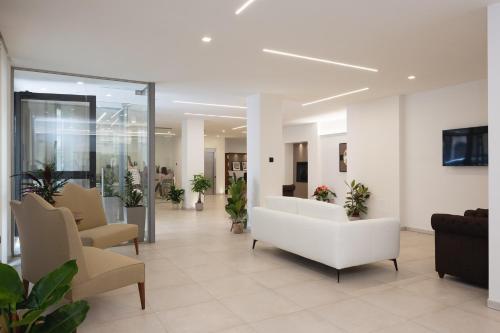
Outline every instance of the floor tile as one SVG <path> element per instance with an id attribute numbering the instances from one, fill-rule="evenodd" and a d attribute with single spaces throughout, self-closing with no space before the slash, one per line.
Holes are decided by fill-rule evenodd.
<path id="1" fill-rule="evenodd" d="M 146 295 L 149 303 L 153 311 L 157 311 L 170 309 L 178 307 L 186 306 L 208 301 L 213 300 L 213 297 L 202 287 L 196 284 L 192 284 L 190 285 L 170 287 L 147 291 Z"/>
<path id="2" fill-rule="evenodd" d="M 339 289 L 336 281 L 328 280 L 322 279 L 324 280 L 308 281 L 289 285 L 274 290 L 275 292 L 289 299 L 303 308 L 308 308 L 335 302 L 344 299 L 351 298 L 352 296 L 340 290 Z"/>
<path id="3" fill-rule="evenodd" d="M 277 288 L 288 285 L 294 283 L 311 280 L 317 280 L 325 278 L 320 274 L 313 271 L 310 271 L 304 268 L 292 268 L 289 267 L 285 268 L 281 268 L 270 270 L 263 271 L 250 274 L 253 279 L 265 286 L 269 288 Z"/>
<path id="4" fill-rule="evenodd" d="M 265 287 L 249 277 L 245 275 L 230 275 L 232 276 L 205 281 L 200 283 L 203 287 L 215 297 L 220 298 L 235 295 L 258 292 L 265 290 Z"/>
<path id="5" fill-rule="evenodd" d="M 492 320 L 454 308 L 447 308 L 447 309 L 423 316 L 413 320 L 415 322 L 435 332 L 466 333 L 474 332 L 489 333 L 496 333 L 500 332 L 500 322 Z"/>
<path id="6" fill-rule="evenodd" d="M 317 315 L 306 311 L 301 311 L 273 318 L 252 324 L 252 326 L 258 333 L 274 333 L 278 332 L 295 333 L 308 333 L 312 332 L 317 333 L 330 333 L 343 332 L 340 329 L 332 325 Z"/>

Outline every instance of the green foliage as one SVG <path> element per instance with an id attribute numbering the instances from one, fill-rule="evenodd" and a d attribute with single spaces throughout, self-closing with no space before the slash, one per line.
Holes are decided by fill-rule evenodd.
<path id="1" fill-rule="evenodd" d="M 230 218 L 234 224 L 239 223 L 243 223 L 246 228 L 247 220 L 247 211 L 246 207 L 247 203 L 246 190 L 246 181 L 242 178 L 237 178 L 234 176 L 233 180 L 228 187 L 228 194 L 227 203 L 225 207 L 226 212 L 229 214 Z"/>
<path id="2" fill-rule="evenodd" d="M 134 187 L 133 182 L 133 177 L 131 172 L 127 171 L 125 178 L 125 188 L 124 195 L 119 196 L 125 207 L 129 208 L 138 207 L 142 206 L 141 201 L 142 203 L 143 196 L 142 192 L 138 189 Z"/>
<path id="3" fill-rule="evenodd" d="M 198 199 L 198 203 L 202 203 L 201 197 L 206 191 L 207 190 L 212 186 L 211 181 L 202 174 L 194 175 L 194 176 L 192 180 L 191 179 L 192 191 L 199 194 Z"/>
<path id="4" fill-rule="evenodd" d="M 103 196 L 106 197 L 112 197 L 116 195 L 113 185 L 118 180 L 114 172 L 113 168 L 109 165 L 107 165 L 105 169 L 103 171 Z"/>
<path id="5" fill-rule="evenodd" d="M 0 264 L 0 309 L 2 321 L 0 323 L 0 332 L 5 333 L 21 332 L 26 333 L 72 333 L 83 322 L 89 309 L 87 302 L 80 301 L 60 307 L 50 314 L 46 314 L 48 308 L 60 302 L 66 293 L 70 291 L 71 281 L 78 271 L 76 260 L 71 260 L 39 280 L 32 289 L 28 297 L 25 297 L 23 285 L 15 269 L 5 264 Z"/>
<path id="6" fill-rule="evenodd" d="M 366 201 L 371 197 L 371 193 L 366 186 L 361 183 L 357 183 L 353 179 L 350 184 L 346 182 L 346 184 L 349 189 L 347 193 L 346 201 L 344 207 L 347 211 L 347 215 L 351 217 L 357 217 L 362 214 L 366 214 L 368 209 L 366 205 Z"/>
<path id="7" fill-rule="evenodd" d="M 184 199 L 185 190 L 176 188 L 173 184 L 170 188 L 169 192 L 167 194 L 167 200 L 171 201 L 175 204 L 180 204 Z"/>
<path id="8" fill-rule="evenodd" d="M 13 176 L 17 176 L 22 177 L 22 195 L 29 193 L 35 193 L 39 195 L 44 199 L 51 204 L 55 204 L 54 196 L 57 196 L 60 191 L 69 180 L 63 177 L 63 173 L 57 171 L 55 163 L 46 163 L 42 165 L 42 169 L 24 172 Z"/>
<path id="9" fill-rule="evenodd" d="M 329 201 L 331 197 L 337 197 L 336 193 L 329 189 L 326 185 L 323 185 L 316 188 L 314 193 L 313 196 L 314 197 L 319 201 L 323 201 L 325 202 Z"/>

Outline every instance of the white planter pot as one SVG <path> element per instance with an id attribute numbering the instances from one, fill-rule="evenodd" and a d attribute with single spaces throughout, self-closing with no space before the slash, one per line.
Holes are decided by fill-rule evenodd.
<path id="1" fill-rule="evenodd" d="M 126 207 L 125 212 L 127 224 L 134 224 L 138 226 L 139 236 L 139 241 L 144 241 L 145 228 L 146 208 L 144 207 Z"/>
<path id="2" fill-rule="evenodd" d="M 107 221 L 110 224 L 119 222 L 121 220 L 120 217 L 120 212 L 122 208 L 121 200 L 117 197 L 103 197 L 102 200 L 105 213 Z"/>
<path id="3" fill-rule="evenodd" d="M 195 207 L 197 211 L 202 211 L 203 209 L 203 202 L 199 203 L 201 202 L 196 202 Z"/>

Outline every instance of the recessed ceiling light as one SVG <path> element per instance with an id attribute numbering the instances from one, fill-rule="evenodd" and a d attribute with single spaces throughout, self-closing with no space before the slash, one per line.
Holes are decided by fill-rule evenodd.
<path id="1" fill-rule="evenodd" d="M 81 85 L 85 84 L 83 83 L 85 82 L 79 81 L 77 82 L 76 83 L 76 84 Z"/>
<path id="2" fill-rule="evenodd" d="M 417 76 L 412 75 L 408 76 L 408 78 L 409 80 L 413 80 L 417 78 L 415 77 Z"/>
<path id="3" fill-rule="evenodd" d="M 338 98 L 345 96 L 354 94 L 369 90 L 369 88 L 363 88 L 356 90 L 347 92 L 333 96 L 321 99 L 306 103 L 302 104 L 302 106 L 307 106 L 319 103 L 330 100 Z"/>
<path id="4" fill-rule="evenodd" d="M 369 71 L 374 72 L 378 72 L 378 69 L 366 67 L 355 65 L 324 59 L 318 58 L 301 55 L 285 52 L 276 50 L 268 49 L 263 49 L 263 52 L 278 55 L 286 56 L 300 59 L 318 62 L 330 64 L 345 67 L 361 70 Z"/>
<path id="5" fill-rule="evenodd" d="M 184 104 L 196 105 L 207 106 L 217 107 L 226 108 L 244 109 L 248 109 L 247 108 L 246 106 L 237 106 L 233 105 L 217 104 L 208 103 L 196 102 L 186 101 L 174 100 L 173 103 Z"/>
<path id="6" fill-rule="evenodd" d="M 244 125 L 242 126 L 240 126 L 232 128 L 232 130 L 236 130 L 245 128 L 248 126 Z"/>
<path id="7" fill-rule="evenodd" d="M 44 91 L 48 90 L 46 89 L 48 88 L 43 87 L 39 90 Z"/>
<path id="8" fill-rule="evenodd" d="M 241 7 L 236 10 L 235 15 L 239 15 L 240 14 L 256 0 L 249 0 L 245 2 Z"/>
<path id="9" fill-rule="evenodd" d="M 212 40 L 212 38 L 208 36 L 204 36 L 202 39 L 203 42 L 206 43 L 210 43 Z"/>
<path id="10" fill-rule="evenodd" d="M 220 118 L 237 119 L 246 119 L 246 117 L 233 116 L 223 115 L 204 114 L 198 113 L 184 113 L 184 115 L 194 116 L 209 117 Z"/>
<path id="11" fill-rule="evenodd" d="M 227 131 L 224 129 L 223 128 L 222 133 L 225 133 Z"/>
<path id="12" fill-rule="evenodd" d="M 112 97 L 112 95 L 108 93 L 107 95 L 106 93 L 106 97 Z"/>

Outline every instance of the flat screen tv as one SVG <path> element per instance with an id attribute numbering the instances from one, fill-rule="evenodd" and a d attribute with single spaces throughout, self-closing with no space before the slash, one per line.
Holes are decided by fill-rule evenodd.
<path id="1" fill-rule="evenodd" d="M 296 182 L 301 183 L 307 183 L 308 181 L 308 162 L 297 162 L 296 173 Z"/>
<path id="2" fill-rule="evenodd" d="M 463 128 L 459 129 L 443 130 L 443 166 L 488 166 L 488 126 L 482 126 L 481 127 Z"/>

